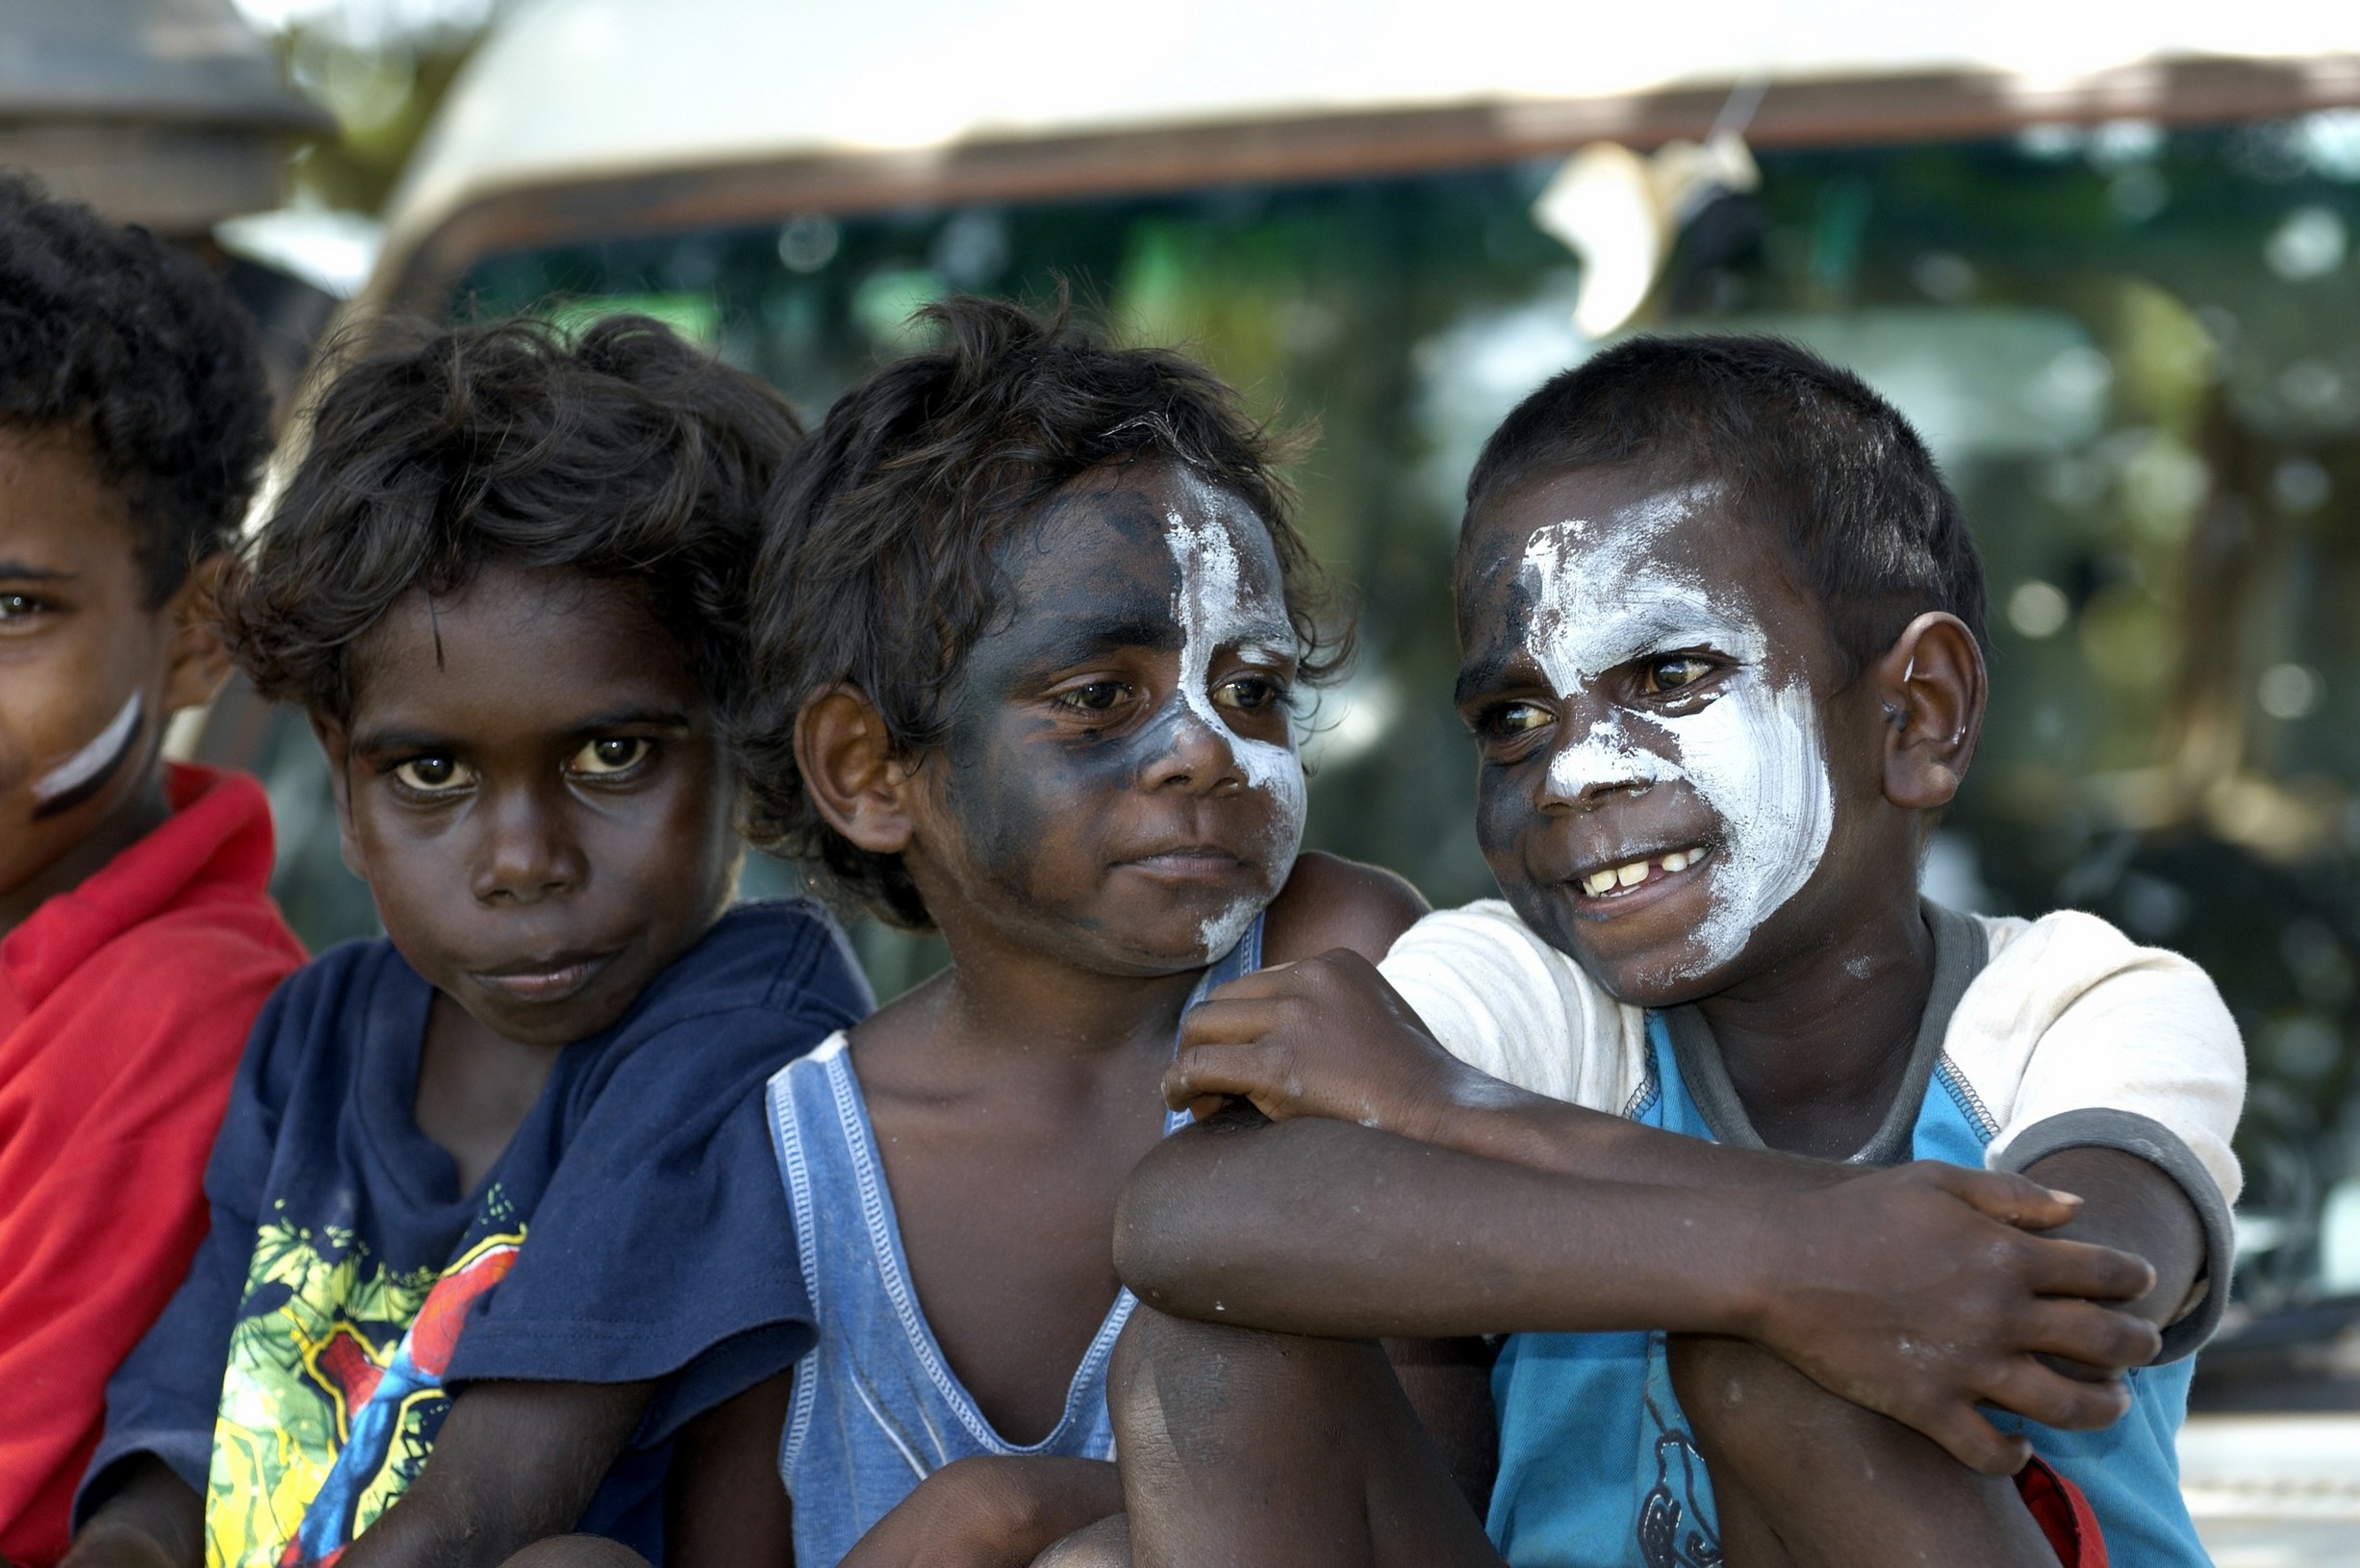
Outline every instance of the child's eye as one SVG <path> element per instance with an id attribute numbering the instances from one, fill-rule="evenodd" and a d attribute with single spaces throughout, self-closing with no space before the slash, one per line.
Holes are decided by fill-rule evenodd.
<path id="1" fill-rule="evenodd" d="M 1257 712 L 1284 699 L 1286 694 L 1277 681 L 1268 676 L 1256 674 L 1238 674 L 1224 681 L 1213 691 L 1212 699 L 1216 705 L 1243 712 Z"/>
<path id="2" fill-rule="evenodd" d="M 569 762 L 568 770 L 576 775 L 596 777 L 612 775 L 627 771 L 646 759 L 651 749 L 651 743 L 643 737 L 603 737 L 586 744 Z"/>
<path id="3" fill-rule="evenodd" d="M 1106 713 L 1119 705 L 1129 690 L 1124 682 L 1101 679 L 1057 695 L 1055 700 L 1063 705 L 1092 713 Z"/>
<path id="4" fill-rule="evenodd" d="M 0 592 L 0 622 L 13 622 L 31 620 L 48 609 L 48 603 L 30 594 L 18 592 Z"/>
<path id="5" fill-rule="evenodd" d="M 1672 655 L 1648 660 L 1641 669 L 1641 689 L 1647 695 L 1663 695 L 1683 689 L 1710 675 L 1715 667 L 1710 662 L 1695 655 Z"/>
<path id="6" fill-rule="evenodd" d="M 392 770 L 396 783 L 417 794 L 435 796 L 455 794 L 472 785 L 474 778 L 473 770 L 451 757 L 444 755 L 426 755 L 408 759 Z"/>
<path id="7" fill-rule="evenodd" d="M 1484 717 L 1484 727 L 1492 734 L 1507 737 L 1522 735 L 1545 726 L 1553 718 L 1547 710 L 1535 702 L 1506 702 Z"/>

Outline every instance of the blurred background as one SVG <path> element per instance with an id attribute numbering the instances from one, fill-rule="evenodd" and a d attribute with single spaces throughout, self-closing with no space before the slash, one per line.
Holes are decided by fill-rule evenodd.
<path id="1" fill-rule="evenodd" d="M 1455 662 L 1446 585 L 1460 485 L 1481 438 L 1538 380 L 1632 330 L 1771 330 L 1855 367 L 1918 421 L 1968 505 L 1993 585 L 1993 708 L 1980 759 L 1929 866 L 1935 896 L 1993 914 L 2086 907 L 2207 966 L 2235 1008 L 2252 1052 L 2234 1328 L 2205 1357 L 2184 1459 L 2210 1537 L 2230 1568 L 2360 1554 L 2360 15 L 2325 7 L 1992 3 L 1967 14 L 1834 0 L 1602 17 L 1564 4 L 1188 0 L 1123 16 L 1056 0 L 827 6 L 746 0 L 0 0 L 0 161 L 182 240 L 216 264 L 265 322 L 283 390 L 341 312 L 652 314 L 784 389 L 808 415 L 911 340 L 909 312 L 958 289 L 1044 301 L 1063 286 L 1119 339 L 1188 347 L 1281 424 L 1319 435 L 1296 474 L 1306 532 L 1360 606 L 1364 658 L 1305 719 L 1313 845 L 1395 867 L 1442 905 L 1492 892 L 1471 837 L 1472 755 L 1447 701 Z M 233 691 L 180 744 L 265 774 L 280 817 L 282 901 L 315 947 L 375 928 L 367 895 L 338 865 L 321 759 L 303 726 Z M 865 927 L 855 937 L 882 996 L 937 967 L 939 947 Z M 760 864 L 749 892 L 790 886 L 784 868 Z"/>

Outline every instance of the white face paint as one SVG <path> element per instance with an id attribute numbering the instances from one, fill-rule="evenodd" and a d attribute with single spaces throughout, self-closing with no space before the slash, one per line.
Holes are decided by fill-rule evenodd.
<path id="1" fill-rule="evenodd" d="M 1265 862 L 1271 874 L 1263 894 L 1243 898 L 1203 924 L 1202 939 L 1206 958 L 1218 957 L 1235 945 L 1285 880 L 1299 850 L 1305 819 L 1306 784 L 1300 758 L 1292 746 L 1253 739 L 1236 733 L 1211 702 L 1210 670 L 1215 655 L 1228 648 L 1279 668 L 1292 662 L 1298 640 L 1277 588 L 1257 589 L 1247 583 L 1232 530 L 1239 526 L 1260 528 L 1260 521 L 1223 493 L 1189 474 L 1182 479 L 1199 502 L 1194 520 L 1175 509 L 1165 513 L 1166 538 L 1180 574 L 1173 609 L 1183 637 L 1175 703 L 1156 722 L 1176 740 L 1182 724 L 1201 724 L 1227 743 L 1248 789 L 1269 796 L 1274 807 Z"/>
<path id="2" fill-rule="evenodd" d="M 142 713 L 141 695 L 135 691 L 118 713 L 96 737 L 37 779 L 31 789 L 37 809 L 69 796 L 114 766 L 132 741 Z"/>
<path id="3" fill-rule="evenodd" d="M 1550 761 L 1549 780 L 1557 795 L 1572 798 L 1586 789 L 1686 781 L 1721 821 L 1721 839 L 1705 864 L 1711 909 L 1696 932 L 1695 952 L 1677 978 L 1709 972 L 1739 954 L 1761 923 L 1807 883 L 1825 851 L 1835 814 L 1815 707 L 1802 675 L 1774 686 L 1764 662 L 1767 646 L 1760 625 L 1739 606 L 1715 606 L 1698 581 L 1662 564 L 1654 548 L 1660 537 L 1713 491 L 1700 485 L 1655 498 L 1617 518 L 1611 529 L 1577 518 L 1536 529 L 1527 545 L 1520 569 L 1532 604 L 1526 645 L 1559 696 L 1582 695 L 1608 671 L 1649 655 L 1709 648 L 1737 663 L 1694 711 L 1670 716 L 1617 709 Z"/>

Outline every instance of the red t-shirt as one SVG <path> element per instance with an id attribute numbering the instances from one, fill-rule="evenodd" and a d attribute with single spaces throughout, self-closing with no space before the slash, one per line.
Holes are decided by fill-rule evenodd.
<path id="1" fill-rule="evenodd" d="M 104 1383 L 179 1286 L 207 1225 L 201 1176 L 251 1024 L 274 987 L 305 960 L 266 892 L 274 853 L 267 799 L 250 777 L 174 766 L 166 781 L 173 816 L 71 892 L 52 898 L 0 943 L 0 1555 L 26 1568 L 49 1568 L 68 1547 L 68 1504 L 102 1430 Z"/>

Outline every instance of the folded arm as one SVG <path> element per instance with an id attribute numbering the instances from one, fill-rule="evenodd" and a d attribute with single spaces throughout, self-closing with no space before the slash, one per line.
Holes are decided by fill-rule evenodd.
<path id="1" fill-rule="evenodd" d="M 655 1389 L 653 1382 L 612 1384 L 490 1381 L 468 1385 L 451 1404 L 424 1469 L 397 1503 L 359 1536 L 340 1559 L 340 1568 L 490 1568 L 534 1541 L 571 1531 L 628 1439 Z"/>
<path id="2" fill-rule="evenodd" d="M 1802 1191 L 1851 1179 L 1862 1168 L 1764 1151 L 1735 1149 L 1666 1131 L 1528 1091 L 1489 1076 L 1445 1050 L 1412 1008 L 1364 957 L 1339 950 L 1262 972 L 1226 986 L 1191 1012 L 1182 1024 L 1182 1049 L 1165 1082 L 1168 1100 L 1208 1113 L 1230 1099 L 1247 1100 L 1272 1120 L 1320 1116 L 1396 1132 L 1414 1141 L 1539 1171 L 1625 1182 L 1683 1186 L 1740 1185 Z"/>
<path id="3" fill-rule="evenodd" d="M 2143 1297 L 2154 1275 L 2137 1257 L 2026 1233 L 2069 1220 L 2078 1205 L 2014 1176 L 1922 1163 L 1806 1192 L 1604 1182 L 1463 1153 L 1334 1120 L 1308 1118 L 1266 1125 L 1234 1110 L 1166 1141 L 1133 1174 L 1117 1215 L 1117 1270 L 1143 1300 L 1177 1315 L 1312 1335 L 1357 1337 L 1650 1328 L 1738 1335 L 1761 1343 L 1840 1395 L 1915 1426 L 1978 1469 L 2012 1470 L 2021 1454 L 1972 1407 L 1985 1401 L 2059 1427 L 2099 1427 L 2120 1415 L 2126 1396 L 2119 1385 L 2079 1383 L 2038 1364 L 2042 1353 L 2115 1369 L 2145 1362 L 2158 1344 L 2151 1325 L 2096 1303 Z"/>

